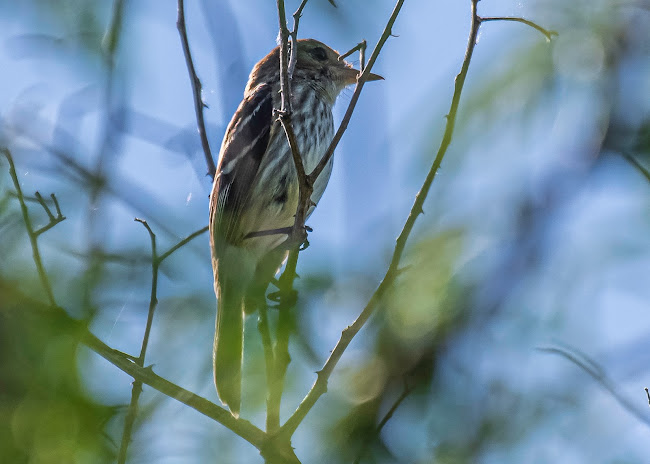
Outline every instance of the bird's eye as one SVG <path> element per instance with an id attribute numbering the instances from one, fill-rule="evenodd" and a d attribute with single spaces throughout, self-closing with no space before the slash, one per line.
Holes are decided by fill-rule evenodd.
<path id="1" fill-rule="evenodd" d="M 324 61 L 327 59 L 327 55 L 325 50 L 321 47 L 314 47 L 310 52 L 313 58 L 314 58 L 319 61 Z"/>

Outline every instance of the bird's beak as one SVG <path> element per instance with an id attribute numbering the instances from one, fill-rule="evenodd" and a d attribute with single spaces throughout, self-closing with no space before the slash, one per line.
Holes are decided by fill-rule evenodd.
<path id="1" fill-rule="evenodd" d="M 357 69 L 350 67 L 346 67 L 340 70 L 344 83 L 348 85 L 356 84 L 359 76 L 361 75 L 361 71 Z M 385 80 L 382 76 L 373 73 L 369 73 L 366 81 L 370 81 Z"/>

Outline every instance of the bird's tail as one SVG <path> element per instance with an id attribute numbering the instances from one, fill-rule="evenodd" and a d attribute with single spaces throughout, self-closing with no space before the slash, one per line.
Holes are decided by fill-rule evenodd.
<path id="1" fill-rule="evenodd" d="M 213 355 L 215 384 L 220 400 L 227 405 L 234 416 L 238 416 L 240 411 L 243 349 L 243 312 L 244 292 L 241 285 L 233 284 L 227 281 L 220 281 Z"/>

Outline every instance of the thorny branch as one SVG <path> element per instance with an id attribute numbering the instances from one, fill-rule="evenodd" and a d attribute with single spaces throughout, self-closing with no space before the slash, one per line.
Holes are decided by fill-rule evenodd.
<path id="1" fill-rule="evenodd" d="M 2 150 L 9 162 L 31 244 L 37 268 L 50 302 L 49 306 L 34 302 L 46 316 L 59 318 L 69 324 L 83 343 L 133 378 L 140 386 L 147 384 L 166 395 L 172 397 L 220 423 L 255 446 L 268 462 L 298 462 L 290 446 L 291 436 L 322 394 L 326 392 L 329 377 L 349 344 L 375 310 L 384 294 L 399 274 L 399 263 L 411 232 L 452 138 L 459 102 L 481 21 L 518 21 L 535 28 L 549 37 L 552 33 L 522 18 L 480 18 L 477 14 L 477 0 L 471 0 L 472 22 L 466 54 L 460 71 L 455 80 L 455 86 L 444 135 L 430 171 L 416 197 L 406 222 L 398 238 L 390 264 L 383 279 L 364 309 L 352 325 L 345 329 L 330 356 L 318 374 L 318 378 L 295 412 L 279 430 L 279 408 L 283 385 L 279 382 L 278 419 L 272 418 L 271 427 L 267 421 L 267 434 L 244 419 L 233 417 L 227 410 L 154 374 L 152 368 L 144 368 L 144 359 L 151 322 L 156 303 L 156 279 L 158 267 L 163 260 L 190 240 L 206 231 L 207 227 L 196 232 L 158 257 L 155 245 L 155 235 L 143 220 L 152 240 L 152 290 L 148 320 L 140 356 L 135 359 L 109 347 L 92 334 L 82 323 L 69 317 L 64 310 L 56 305 L 38 251 L 37 237 L 39 232 L 33 230 L 9 150 Z M 349 122 L 364 84 L 383 46 L 392 33 L 392 28 L 405 0 L 398 0 L 382 35 L 370 56 L 367 66 L 363 66 L 347 111 L 328 149 L 316 168 L 311 173 L 299 175 L 301 189 L 309 188 L 327 165 Z M 290 78 L 290 62 L 287 55 L 289 34 L 283 0 L 277 0 L 280 24 L 281 56 L 282 108 L 278 116 L 285 130 L 298 172 L 302 163 L 291 125 Z M 178 0 L 178 27 L 191 80 L 199 130 L 209 171 L 213 177 L 216 170 L 205 132 L 200 82 L 195 72 L 189 48 L 184 18 L 183 0 Z M 273 379 L 283 379 L 288 363 L 288 350 L 280 330 L 275 353 L 271 352 L 273 366 L 285 364 L 278 371 L 283 373 Z M 298 248 L 294 245 L 285 272 L 280 280 L 280 290 L 291 293 L 296 267 Z M 304 216 L 300 219 L 300 209 L 309 210 L 311 195 L 303 192 L 293 231 L 300 229 L 304 235 Z M 294 16 L 294 29 L 291 33 L 291 40 L 296 41 L 299 18 L 308 0 L 303 0 Z M 279 326 L 285 326 L 288 346 L 289 311 L 283 306 Z M 407 394 L 406 390 L 379 424 L 380 430 Z M 268 333 L 268 321 L 263 321 L 261 331 L 266 344 L 270 341 L 263 332 Z M 365 42 L 357 46 L 363 63 Z M 17 295 L 16 289 L 8 289 L 2 294 Z M 278 360 L 283 353 L 287 353 L 284 360 Z M 58 218 L 61 214 L 54 198 L 57 211 Z M 281 299 L 281 304 L 294 304 Z M 23 294 L 15 298 L 27 299 Z M 47 216 L 53 216 L 46 207 Z"/>
<path id="2" fill-rule="evenodd" d="M 383 296 L 393 283 L 399 274 L 399 264 L 407 242 L 418 216 L 423 212 L 422 208 L 433 181 L 451 142 L 454 131 L 460 99 L 476 42 L 481 20 L 477 12 L 478 0 L 471 0 L 471 27 L 465 57 L 460 70 L 455 79 L 455 87 L 442 140 L 430 170 L 421 188 L 416 197 L 406 222 L 397 240 L 390 264 L 383 279 L 363 310 L 353 324 L 344 329 L 339 340 L 331 354 L 317 375 L 317 379 L 294 413 L 281 428 L 280 434 L 288 437 L 292 435 L 322 394 L 327 391 L 328 380 L 336 365 L 352 340 L 365 324 L 377 307 Z M 404 1 L 400 0 L 396 5 L 384 31 L 358 81 L 356 89 L 340 128 L 320 163 L 310 176 L 318 176 L 331 156 L 349 120 L 360 91 L 383 45 L 392 32 L 392 27 Z"/>
<path id="3" fill-rule="evenodd" d="M 270 357 L 266 355 L 268 375 L 267 433 L 275 432 L 280 426 L 280 409 L 286 373 L 290 359 L 288 349 L 291 319 L 291 310 L 295 301 L 293 288 L 300 245 L 306 240 L 305 220 L 311 201 L 313 186 L 306 174 L 292 124 L 291 87 L 291 77 L 296 64 L 298 51 L 297 40 L 299 21 L 308 0 L 303 0 L 293 16 L 294 22 L 293 30 L 288 32 L 284 0 L 277 0 L 280 44 L 280 70 L 281 108 L 278 114 L 278 118 L 285 132 L 297 173 L 299 186 L 299 199 L 293 225 L 286 244 L 289 250 L 289 257 L 284 271 L 279 281 L 280 304 L 276 343 L 273 351 L 272 364 L 268 364 Z M 292 43 L 290 60 L 288 56 L 289 37 Z"/>
<path id="4" fill-rule="evenodd" d="M 191 83 L 198 130 L 209 174 L 213 180 L 216 174 L 216 167 L 207 136 L 203 112 L 206 105 L 202 97 L 202 85 L 195 69 L 189 45 L 185 20 L 184 9 L 184 0 L 178 0 L 177 9 L 177 27 L 180 37 L 184 55 Z"/>

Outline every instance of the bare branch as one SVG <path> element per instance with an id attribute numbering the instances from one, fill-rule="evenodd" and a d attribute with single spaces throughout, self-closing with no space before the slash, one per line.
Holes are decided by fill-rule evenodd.
<path id="1" fill-rule="evenodd" d="M 388 421 L 391 419 L 395 412 L 406 398 L 410 395 L 414 388 L 405 377 L 403 391 L 384 416 L 378 425 L 374 433 L 368 436 L 357 457 L 354 462 L 354 464 L 359 464 L 371 442 L 380 435 L 381 431 Z"/>
<path id="2" fill-rule="evenodd" d="M 297 62 L 297 37 L 299 22 L 302 15 L 302 12 L 306 5 L 309 0 L 303 0 L 298 8 L 293 15 L 293 28 L 290 34 L 291 42 L 291 53 L 289 61 L 288 69 L 288 73 L 289 79 L 291 79 Z"/>
<path id="3" fill-rule="evenodd" d="M 12 155 L 10 151 L 6 148 L 0 149 L 7 159 L 9 163 L 9 171 L 16 190 L 17 197 L 19 201 L 24 223 L 26 227 L 32 250 L 33 257 L 41 283 L 46 293 L 50 305 L 55 306 L 56 304 L 50 282 L 43 265 L 37 241 L 38 235 L 45 231 L 37 232 L 34 231 L 25 200 L 17 175 Z"/>
<path id="4" fill-rule="evenodd" d="M 154 313 L 158 302 L 157 297 L 157 288 L 159 265 L 170 255 L 196 237 L 208 230 L 207 226 L 193 233 L 179 242 L 162 255 L 157 254 L 156 236 L 146 220 L 135 218 L 135 221 L 140 223 L 145 227 L 149 234 L 151 243 L 151 256 L 152 280 L 148 315 L 142 342 L 140 354 L 134 361 L 138 366 L 143 367 L 144 363 L 152 326 Z M 118 464 L 125 464 L 127 449 L 131 439 L 133 427 L 137 415 L 139 398 L 142 391 L 142 381 L 134 380 L 132 388 L 132 393 L 130 402 L 125 419 L 125 423 L 118 458 Z"/>
<path id="5" fill-rule="evenodd" d="M 404 0 L 398 0 L 380 38 L 373 51 L 367 64 L 358 78 L 356 86 L 345 114 L 338 129 L 333 138 L 327 150 L 314 170 L 309 175 L 312 185 L 324 169 L 333 155 L 336 148 L 346 130 L 355 108 L 362 89 L 369 76 L 372 69 L 385 43 L 392 34 L 392 28 L 398 16 L 404 2 Z"/>
<path id="6" fill-rule="evenodd" d="M 204 233 L 208 231 L 208 225 L 202 228 L 191 234 L 187 238 L 183 239 L 173 246 L 167 251 L 158 257 L 158 264 L 160 264 L 169 256 L 180 248 L 188 243 L 195 238 Z"/>
<path id="7" fill-rule="evenodd" d="M 178 0 L 177 13 L 177 28 L 179 32 L 186 63 L 192 87 L 194 104 L 198 130 L 209 174 L 213 180 L 217 172 L 207 136 L 203 111 L 206 106 L 202 97 L 202 85 L 195 69 L 189 45 L 187 34 L 184 12 L 184 0 Z"/>
<path id="8" fill-rule="evenodd" d="M 650 171 L 638 162 L 634 157 L 627 153 L 621 153 L 624 158 L 629 162 L 650 182 Z"/>
<path id="9" fill-rule="evenodd" d="M 289 34 L 292 40 L 291 59 L 294 68 L 297 57 L 297 36 L 300 16 L 308 0 L 303 0 L 293 16 L 294 20 L 293 30 L 290 34 L 287 26 L 284 0 L 277 0 L 280 43 L 280 81 L 282 104 L 278 117 L 287 138 L 298 177 L 299 189 L 299 198 L 293 226 L 285 245 L 290 251 L 288 262 L 280 279 L 279 293 L 281 296 L 279 308 L 279 318 L 276 342 L 273 359 L 272 374 L 270 378 L 267 406 L 267 432 L 273 432 L 280 428 L 280 419 L 279 415 L 286 372 L 290 359 L 288 348 L 290 331 L 288 327 L 291 321 L 290 312 L 295 301 L 293 297 L 293 282 L 296 276 L 296 268 L 300 246 L 306 239 L 305 223 L 307 212 L 311 203 L 313 185 L 306 174 L 294 131 L 292 126 L 291 89 L 291 76 L 293 70 L 288 61 L 287 53 Z"/>
<path id="10" fill-rule="evenodd" d="M 58 202 L 54 193 L 50 194 L 54 204 L 57 212 L 57 216 L 55 217 L 39 192 L 35 192 L 35 197 L 37 201 L 42 207 L 45 211 L 48 216 L 49 220 L 48 224 L 40 228 L 34 232 L 37 237 L 39 236 L 67 218 L 62 215 Z"/>
<path id="11" fill-rule="evenodd" d="M 296 293 L 293 287 L 293 282 L 296 277 L 296 270 L 299 252 L 299 248 L 293 248 L 290 252 L 285 269 L 280 278 L 278 284 L 279 289 L 278 294 L 279 298 L 278 311 L 279 315 L 274 352 L 274 364 L 272 380 L 269 386 L 269 398 L 267 413 L 267 421 L 272 427 L 267 429 L 268 433 L 273 433 L 280 427 L 280 409 L 286 373 L 291 359 L 289 352 L 289 341 L 292 321 L 291 313 L 296 301 Z"/>
<path id="12" fill-rule="evenodd" d="M 157 305 L 157 287 L 159 260 L 157 255 L 156 236 L 146 221 L 135 217 L 135 222 L 140 222 L 145 227 L 149 234 L 151 242 L 151 253 L 152 279 L 150 299 L 147 320 L 139 357 L 134 362 L 139 366 L 143 368 L 149 340 L 155 309 Z M 128 446 L 131 441 L 133 428 L 137 414 L 139 398 L 142 392 L 142 382 L 139 380 L 134 380 L 132 387 L 131 398 L 125 419 L 125 421 L 122 438 L 117 460 L 118 464 L 125 464 L 127 455 Z"/>
<path id="13" fill-rule="evenodd" d="M 51 221 L 55 221 L 56 218 L 54 216 L 41 195 L 40 192 L 36 191 L 35 193 L 35 197 L 37 201 L 42 207 L 45 211 Z"/>
<path id="14" fill-rule="evenodd" d="M 258 330 L 260 334 L 262 342 L 265 360 L 265 365 L 267 392 L 266 396 L 267 408 L 266 428 L 268 432 L 275 426 L 274 423 L 273 415 L 267 412 L 273 408 L 272 403 L 273 399 L 270 393 L 273 382 L 275 365 L 273 349 L 268 319 L 268 314 L 266 306 L 263 305 L 259 310 L 258 323 Z"/>
<path id="15" fill-rule="evenodd" d="M 548 30 L 540 26 L 534 22 L 523 18 L 517 17 L 481 17 L 480 20 L 482 22 L 497 21 L 506 21 L 519 22 L 529 26 L 537 30 L 543 34 L 549 42 L 552 40 L 553 36 L 557 36 L 559 34 L 553 30 Z"/>
<path id="16" fill-rule="evenodd" d="M 280 433 L 290 437 L 322 394 L 326 393 L 328 380 L 333 370 L 353 338 L 360 330 L 375 310 L 386 291 L 392 285 L 398 274 L 398 266 L 408 239 L 418 216 L 422 211 L 422 207 L 437 172 L 451 142 L 461 95 L 475 45 L 480 23 L 477 13 L 477 6 L 478 0 L 471 0 L 472 18 L 468 43 L 464 60 L 460 71 L 455 80 L 455 88 L 447 119 L 445 131 L 438 151 L 428 174 L 421 188 L 416 197 L 407 220 L 398 238 L 389 267 L 383 279 L 365 307 L 353 324 L 345 329 L 330 356 L 319 373 L 316 381 L 295 412 L 282 427 Z M 367 76 L 371 69 L 383 44 L 390 34 L 392 26 L 402 5 L 403 0 L 399 0 L 396 5 L 382 37 L 374 50 L 367 66 L 359 79 L 355 93 L 358 99 L 358 92 L 363 82 L 363 78 Z M 352 104 L 345 116 L 351 115 Z M 333 149 L 331 144 L 328 154 Z M 321 161 L 325 161 L 325 156 Z"/>
<path id="17" fill-rule="evenodd" d="M 21 310 L 27 305 L 33 310 L 29 312 L 20 311 L 22 316 L 29 317 L 37 317 L 43 319 L 48 319 L 59 328 L 68 332 L 82 343 L 115 366 L 133 378 L 178 401 L 190 407 L 221 424 L 243 438 L 261 451 L 269 449 L 269 441 L 264 432 L 246 420 L 232 416 L 229 411 L 155 374 L 151 367 L 141 367 L 128 356 L 106 345 L 89 331 L 85 322 L 76 320 L 70 317 L 64 309 L 58 306 L 50 306 L 35 300 L 22 293 L 12 285 L 0 280 L 0 292 L 4 299 L 3 311 Z"/>
<path id="18" fill-rule="evenodd" d="M 584 354 L 573 348 L 569 347 L 550 346 L 548 347 L 541 347 L 537 349 L 540 351 L 560 355 L 573 363 L 582 369 L 587 373 L 612 395 L 613 398 L 626 410 L 640 421 L 650 426 L 650 416 L 642 413 L 637 408 L 635 403 L 629 400 L 617 391 L 616 387 L 612 381 L 607 377 L 602 368 L 593 360 Z"/>

